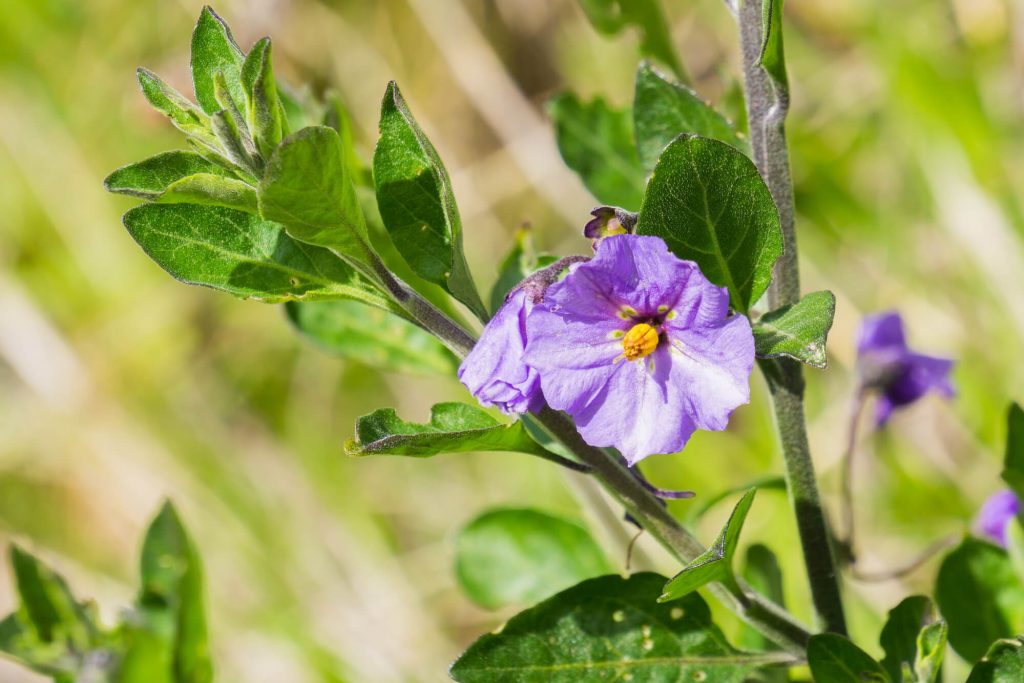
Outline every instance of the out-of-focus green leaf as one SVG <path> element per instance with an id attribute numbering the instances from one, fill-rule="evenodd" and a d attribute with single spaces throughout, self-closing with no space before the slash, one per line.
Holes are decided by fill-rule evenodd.
<path id="1" fill-rule="evenodd" d="M 1019 404 L 1014 402 L 1009 406 L 1007 416 L 1007 438 L 1002 475 L 1003 480 L 1010 486 L 1019 499 L 1024 500 L 1024 411 Z"/>
<path id="2" fill-rule="evenodd" d="M 365 188 L 375 193 L 372 171 L 356 150 L 351 117 L 348 110 L 337 93 L 329 92 L 325 98 L 325 109 L 322 124 L 336 130 L 341 138 L 345 154 L 346 166 L 352 174 L 354 185 L 358 188 Z M 364 212 L 368 212 L 364 203 Z"/>
<path id="3" fill-rule="evenodd" d="M 809 643 L 807 653 L 808 664 L 816 683 L 894 683 L 880 664 L 846 638 L 837 634 L 825 633 L 812 636 Z"/>
<path id="4" fill-rule="evenodd" d="M 348 170 L 345 165 L 341 140 L 336 131 L 325 126 L 312 126 L 292 134 L 279 145 L 268 163 L 258 191 L 260 211 L 265 218 L 283 224 L 292 237 L 305 243 L 334 248 L 346 256 L 363 260 L 367 258 L 367 233 L 364 217 Z"/>
<path id="5" fill-rule="evenodd" d="M 780 607 L 785 608 L 782 571 L 778 559 L 771 549 L 761 544 L 753 544 L 748 548 L 744 559 L 742 575 L 750 587 L 773 602 Z M 777 667 L 766 667 L 751 674 L 745 683 L 790 683 L 787 669 Z M 775 649 L 778 647 L 762 634 L 754 629 L 743 629 L 741 645 L 755 650 Z"/>
<path id="6" fill-rule="evenodd" d="M 967 538 L 944 559 L 938 573 L 935 594 L 939 609 L 949 625 L 949 643 L 967 661 L 975 661 L 984 656 L 992 642 L 1024 631 L 1024 585 L 1017 576 L 1005 550 L 979 539 Z"/>
<path id="7" fill-rule="evenodd" d="M 779 216 L 770 193 L 753 163 L 740 152 L 720 141 L 694 136 L 680 136 L 666 147 L 648 184 L 637 227 L 637 233 L 662 237 L 671 251 L 681 258 L 696 261 L 706 277 L 714 283 L 728 288 L 733 307 L 744 313 L 757 301 L 770 283 L 773 265 L 782 252 L 782 237 Z"/>
<path id="8" fill-rule="evenodd" d="M 726 499 L 738 493 L 743 493 L 752 488 L 760 490 L 772 490 L 786 492 L 786 482 L 784 477 L 776 475 L 770 475 L 727 488 L 702 500 L 700 505 L 693 505 L 686 516 L 687 521 L 692 524 L 701 518 L 710 510 Z"/>
<path id="9" fill-rule="evenodd" d="M 732 123 L 688 87 L 672 81 L 659 73 L 649 64 L 644 62 L 639 65 L 636 77 L 633 116 L 637 150 L 645 170 L 649 172 L 653 169 L 663 149 L 680 134 L 687 133 L 720 140 L 749 155 L 749 143 L 737 133 Z"/>
<path id="10" fill-rule="evenodd" d="M 935 610 L 930 598 L 923 596 L 912 596 L 905 599 L 889 612 L 889 616 L 880 636 L 880 643 L 886 654 L 881 663 L 893 682 L 920 683 L 934 683 L 939 674 L 948 634 L 948 627 Z"/>
<path id="11" fill-rule="evenodd" d="M 641 51 L 643 55 L 657 60 L 673 70 L 678 78 L 688 80 L 686 72 L 675 49 L 668 23 L 657 0 L 580 0 L 581 5 L 591 23 L 599 32 L 609 35 L 617 34 L 628 26 L 635 26 L 641 33 Z"/>
<path id="12" fill-rule="evenodd" d="M 506 256 L 499 267 L 499 276 L 492 288 L 490 298 L 490 309 L 492 314 L 500 308 L 509 292 L 525 278 L 539 269 L 554 263 L 559 257 L 548 254 L 536 254 L 533 243 L 533 232 L 528 229 L 522 229 L 517 232 L 514 246 Z"/>
<path id="13" fill-rule="evenodd" d="M 379 288 L 329 251 L 293 240 L 280 225 L 243 212 L 217 207 L 188 204 L 145 204 L 125 213 L 124 222 L 130 233 L 148 255 L 174 277 L 189 284 L 203 285 L 228 292 L 240 298 L 276 303 L 291 300 L 327 300 L 350 299 L 397 312 L 397 308 Z"/>
<path id="14" fill-rule="evenodd" d="M 223 108 L 215 95 L 215 77 L 217 73 L 223 73 L 228 90 L 235 103 L 244 103 L 246 100 L 241 81 L 241 72 L 244 61 L 244 55 L 235 42 L 227 25 L 209 6 L 205 6 L 202 10 L 192 36 L 191 55 L 191 67 L 196 98 L 200 106 L 207 114 L 212 115 Z"/>
<path id="15" fill-rule="evenodd" d="M 578 174 L 586 187 L 600 202 L 636 211 L 642 202 L 645 173 L 638 156 L 634 142 L 630 110 L 616 110 L 599 97 L 588 103 L 581 102 L 575 94 L 566 92 L 553 99 L 549 104 L 549 111 L 554 123 L 559 150 L 567 165 Z"/>
<path id="16" fill-rule="evenodd" d="M 787 660 L 787 656 L 774 653 L 746 653 L 733 648 L 713 622 L 708 606 L 696 592 L 673 604 L 659 604 L 655 601 L 666 578 L 652 573 L 638 573 L 627 578 L 611 575 L 587 580 L 544 601 L 515 616 L 499 631 L 480 637 L 453 665 L 449 674 L 459 683 L 491 683 L 498 681 L 541 683 L 576 683 L 607 680 L 666 681 L 702 681 L 706 683 L 741 683 L 747 673 L 760 664 Z"/>
<path id="17" fill-rule="evenodd" d="M 473 282 L 464 254 L 462 240 L 463 230 L 449 176 L 435 148 L 415 120 L 394 81 L 389 84 L 381 106 L 380 133 L 373 160 L 374 179 L 381 218 L 396 248 L 415 273 L 427 281 L 441 286 L 483 320 L 487 320 L 487 311 Z"/>
<path id="18" fill-rule="evenodd" d="M 438 454 L 478 451 L 501 451 L 520 452 L 544 456 L 548 454 L 528 433 L 519 421 L 508 424 L 502 423 L 481 409 L 464 403 L 450 402 L 432 406 L 430 422 L 426 424 L 410 423 L 399 418 L 395 410 L 390 408 L 380 409 L 358 419 L 356 425 L 356 438 L 345 443 L 345 452 L 353 456 L 376 455 L 401 455 L 417 457 L 430 457 Z"/>
<path id="19" fill-rule="evenodd" d="M 444 345 L 433 336 L 409 321 L 381 310 L 373 309 L 355 301 L 337 301 L 312 303 L 292 301 L 286 304 L 287 318 L 301 333 L 329 352 L 374 367 L 390 371 L 453 376 L 458 367 L 458 360 Z"/>
<path id="20" fill-rule="evenodd" d="M 496 609 L 509 604 L 530 604 L 584 580 L 608 573 L 612 570 L 602 552 L 588 532 L 578 524 L 534 509 L 496 509 L 485 513 L 468 524 L 459 534 L 456 549 L 456 572 L 461 587 L 474 602 L 488 609 Z"/>
<path id="21" fill-rule="evenodd" d="M 657 601 L 664 602 L 676 600 L 713 581 L 724 581 L 735 582 L 733 571 L 733 561 L 741 530 L 756 494 L 757 488 L 751 488 L 741 497 L 715 542 L 705 552 L 690 563 L 664 586 L 663 592 Z"/>
<path id="22" fill-rule="evenodd" d="M 783 0 L 761 0 L 763 4 L 763 14 L 762 23 L 764 31 L 761 58 L 761 65 L 773 80 L 776 88 L 784 92 L 788 89 L 788 77 L 786 71 L 782 28 L 783 6 Z"/>
<path id="23" fill-rule="evenodd" d="M 827 366 L 826 347 L 827 336 L 832 326 L 835 308 L 835 297 L 830 291 L 820 291 L 805 295 L 798 303 L 767 312 L 752 324 L 755 343 L 756 355 L 761 358 L 789 357 L 817 368 L 823 369 Z"/>
<path id="24" fill-rule="evenodd" d="M 278 94 L 272 64 L 272 51 L 270 38 L 264 38 L 256 42 L 244 60 L 241 72 L 242 85 L 245 92 L 246 119 L 258 151 L 265 158 L 269 158 L 283 136 L 283 113 Z"/>
<path id="25" fill-rule="evenodd" d="M 966 683 L 1019 683 L 1024 680 L 1024 636 L 1019 636 L 1015 638 L 999 640 L 993 644 L 984 657 L 973 669 Z"/>
<path id="26" fill-rule="evenodd" d="M 209 118 L 193 103 L 150 71 L 140 67 L 137 71 L 137 77 L 143 93 L 146 98 L 155 109 L 168 117 L 175 127 L 207 148 L 215 149 L 219 147 L 217 139 L 211 130 Z"/>

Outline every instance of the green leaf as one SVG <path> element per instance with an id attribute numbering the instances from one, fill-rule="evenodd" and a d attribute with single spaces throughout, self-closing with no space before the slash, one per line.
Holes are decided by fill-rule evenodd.
<path id="1" fill-rule="evenodd" d="M 388 87 L 382 103 L 380 121 L 380 134 L 373 158 L 373 170 L 380 215 L 393 243 L 403 258 L 417 275 L 430 282 L 441 286 L 484 321 L 488 315 L 474 284 L 463 251 L 462 226 L 448 174 L 436 150 L 413 117 L 396 84 L 393 80 Z"/>
<path id="2" fill-rule="evenodd" d="M 127 631 L 128 648 L 123 666 L 123 674 L 128 681 L 143 681 L 143 674 L 156 677 L 157 681 L 172 681 L 176 683 L 209 683 L 213 678 L 207 637 L 202 570 L 197 553 L 171 504 L 166 503 L 150 526 L 143 543 L 141 562 L 141 587 L 133 620 L 129 620 Z"/>
<path id="3" fill-rule="evenodd" d="M 766 597 L 780 607 L 785 607 L 782 571 L 777 558 L 773 551 L 765 545 L 755 543 L 748 548 L 744 559 L 742 575 L 749 587 Z M 744 628 L 741 635 L 740 645 L 750 649 L 763 650 L 773 650 L 779 647 L 761 633 L 752 628 Z M 788 671 L 784 668 L 766 667 L 752 674 L 744 683 L 789 683 Z"/>
<path id="4" fill-rule="evenodd" d="M 716 139 L 728 144 L 750 156 L 749 143 L 737 133 L 732 123 L 689 88 L 670 80 L 656 71 L 650 64 L 644 62 L 639 65 L 636 77 L 633 113 L 637 149 L 644 168 L 649 172 L 653 169 L 663 149 L 680 134 L 685 133 Z"/>
<path id="5" fill-rule="evenodd" d="M 890 683 L 890 678 L 880 664 L 846 638 L 836 634 L 827 633 L 811 636 L 807 652 L 808 665 L 816 683 Z"/>
<path id="6" fill-rule="evenodd" d="M 990 644 L 1001 638 L 1007 638 L 1024 631 L 1024 585 L 1017 576 L 1005 550 L 979 539 L 967 538 L 944 559 L 938 574 L 935 594 L 939 609 L 949 624 L 949 641 L 954 650 L 968 661 L 975 661 L 984 656 Z"/>
<path id="7" fill-rule="evenodd" d="M 456 547 L 456 573 L 461 587 L 476 604 L 489 609 L 495 609 L 511 604 L 530 604 L 571 586 L 583 580 L 608 573 L 612 570 L 602 552 L 586 529 L 575 523 L 534 509 L 495 509 L 487 512 L 470 522 L 459 534 Z"/>
<path id="8" fill-rule="evenodd" d="M 823 369 L 827 366 L 826 347 L 827 336 L 832 326 L 835 308 L 835 297 L 830 291 L 820 291 L 805 295 L 799 302 L 769 312 L 758 318 L 752 325 L 755 343 L 756 355 L 761 358 L 789 357 L 817 368 Z"/>
<path id="9" fill-rule="evenodd" d="M 753 163 L 746 156 L 721 141 L 692 136 L 679 136 L 665 149 L 648 184 L 637 226 L 637 233 L 663 237 L 671 251 L 681 258 L 696 261 L 706 277 L 714 283 L 728 288 L 733 307 L 744 314 L 758 300 L 770 283 L 773 265 L 782 252 L 783 247 L 779 216 L 769 191 Z"/>
<path id="10" fill-rule="evenodd" d="M 552 264 L 558 260 L 557 256 L 546 254 L 536 254 L 533 242 L 533 234 L 530 229 L 525 228 L 518 231 L 515 237 L 515 244 L 500 265 L 498 278 L 492 288 L 490 298 L 490 309 L 493 315 L 502 305 L 508 293 L 525 278 L 539 269 Z"/>
<path id="11" fill-rule="evenodd" d="M 568 166 L 578 174 L 586 187 L 600 202 L 623 207 L 635 212 L 642 202 L 645 173 L 634 146 L 631 116 L 629 109 L 616 110 L 599 97 L 588 103 L 581 102 L 574 93 L 563 93 L 549 103 L 549 112 L 555 124 L 556 139 L 562 157 Z"/>
<path id="12" fill-rule="evenodd" d="M 1007 439 L 1002 477 L 1020 499 L 1024 501 L 1024 411 L 1019 404 L 1013 402 L 1009 407 L 1007 417 Z"/>
<path id="13" fill-rule="evenodd" d="M 939 616 L 929 598 L 924 596 L 912 596 L 905 599 L 891 611 L 880 636 L 880 643 L 886 654 L 881 663 L 893 681 L 911 683 L 934 683 L 939 675 L 948 633 L 948 626 Z"/>
<path id="14" fill-rule="evenodd" d="M 191 67 L 196 98 L 200 106 L 207 114 L 212 115 L 223 108 L 216 96 L 215 77 L 218 72 L 223 73 L 228 91 L 235 103 L 242 103 L 246 101 L 241 82 L 241 71 L 245 57 L 235 42 L 227 25 L 209 6 L 204 6 L 192 36 L 191 55 Z"/>
<path id="15" fill-rule="evenodd" d="M 671 605 L 660 605 L 655 602 L 665 578 L 654 573 L 638 573 L 627 578 L 611 575 L 587 580 L 518 614 L 499 630 L 481 637 L 454 663 L 449 673 L 459 683 L 493 683 L 497 681 L 514 681 L 518 683 L 584 683 L 615 680 L 662 681 L 703 681 L 707 683 L 741 683 L 746 673 L 759 664 L 786 661 L 788 656 L 775 653 L 746 653 L 733 648 L 712 621 L 709 607 L 697 593 Z"/>
<path id="16" fill-rule="evenodd" d="M 265 158 L 269 158 L 283 136 L 283 121 L 284 115 L 278 95 L 272 64 L 272 51 L 270 38 L 263 38 L 255 43 L 243 64 L 241 74 L 242 84 L 244 89 L 248 127 L 252 133 L 257 149 Z"/>
<path id="17" fill-rule="evenodd" d="M 675 600 L 687 595 L 713 581 L 722 581 L 735 582 L 733 570 L 733 561 L 741 530 L 756 494 L 757 488 L 751 488 L 745 492 L 734 508 L 727 522 L 712 546 L 689 564 L 666 584 L 658 601 L 663 602 Z"/>
<path id="18" fill-rule="evenodd" d="M 1024 635 L 1016 638 L 1000 640 L 993 644 L 981 662 L 976 665 L 967 679 L 967 683 L 1019 683 L 1024 680 Z"/>
<path id="19" fill-rule="evenodd" d="M 458 360 L 443 344 L 430 334 L 407 320 L 380 310 L 371 309 L 355 301 L 311 302 L 287 302 L 286 311 L 290 322 L 304 335 L 330 353 L 374 367 L 390 371 L 453 376 L 458 367 Z"/>
<path id="20" fill-rule="evenodd" d="M 1006 529 L 1006 549 L 1012 565 L 1021 583 L 1024 584 L 1024 522 L 1023 524 L 1019 515 L 1008 522 Z"/>
<path id="21" fill-rule="evenodd" d="M 657 0 L 580 0 L 581 5 L 593 26 L 602 33 L 612 35 L 619 33 L 628 26 L 635 26 L 641 33 L 641 54 L 656 59 L 673 70 L 680 79 L 687 80 L 686 72 L 675 50 L 669 25 Z"/>
<path id="22" fill-rule="evenodd" d="M 112 172 L 104 181 L 105 188 L 111 192 L 137 197 L 148 200 L 155 200 L 165 193 L 170 185 L 184 178 L 197 174 L 211 174 L 229 178 L 228 172 L 221 166 L 193 152 L 181 151 L 168 151 L 122 167 Z"/>
<path id="23" fill-rule="evenodd" d="M 368 239 L 364 217 L 348 170 L 345 164 L 341 140 L 336 131 L 326 126 L 311 126 L 303 129 L 284 139 L 268 162 L 258 193 L 261 213 L 265 218 L 282 223 L 293 238 L 309 244 L 334 248 L 346 256 L 367 261 Z"/>
<path id="24" fill-rule="evenodd" d="M 245 170 L 255 178 L 262 174 L 263 161 L 257 152 L 256 147 L 242 114 L 228 93 L 224 75 L 219 72 L 215 76 L 215 93 L 223 108 L 211 116 L 211 123 L 214 133 L 226 155 L 233 164 Z"/>
<path id="25" fill-rule="evenodd" d="M 761 0 L 763 4 L 763 14 L 762 23 L 764 31 L 764 36 L 762 46 L 761 65 L 773 80 L 776 89 L 784 93 L 788 90 L 788 78 L 786 72 L 782 28 L 783 6 L 783 0 Z"/>
<path id="26" fill-rule="evenodd" d="M 503 424 L 479 408 L 463 403 L 439 403 L 432 407 L 430 421 L 426 424 L 409 423 L 399 418 L 394 409 L 380 409 L 358 419 L 356 425 L 356 440 L 349 440 L 345 445 L 346 454 L 354 456 L 373 455 L 401 455 L 417 457 L 429 457 L 442 453 L 455 453 L 479 451 L 511 451 L 544 456 L 548 453 L 533 440 L 519 421 Z"/>
<path id="27" fill-rule="evenodd" d="M 155 109 L 168 117 L 176 128 L 205 147 L 214 150 L 219 148 L 218 140 L 211 130 L 211 123 L 207 116 L 193 103 L 150 71 L 140 67 L 137 71 L 137 77 L 143 93 L 146 98 Z"/>
<path id="28" fill-rule="evenodd" d="M 276 303 L 291 300 L 356 300 L 388 310 L 397 310 L 382 291 L 329 251 L 290 239 L 280 225 L 249 214 L 224 208 L 186 204 L 146 204 L 130 210 L 123 219 L 130 233 L 148 255 L 174 277 L 189 284 L 203 285 L 228 292 L 240 298 Z"/>

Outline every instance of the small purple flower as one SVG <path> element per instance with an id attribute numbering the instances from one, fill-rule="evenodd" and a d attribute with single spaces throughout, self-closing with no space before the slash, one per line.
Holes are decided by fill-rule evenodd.
<path id="1" fill-rule="evenodd" d="M 600 206 L 591 211 L 592 220 L 585 224 L 583 232 L 584 236 L 592 240 L 595 249 L 601 239 L 608 236 L 633 233 L 637 222 L 638 215 L 618 207 L 608 206 Z"/>
<path id="2" fill-rule="evenodd" d="M 486 326 L 479 340 L 458 370 L 458 378 L 484 406 L 496 406 L 506 413 L 521 413 L 538 410 L 544 404 L 537 371 L 523 363 L 523 356 L 526 344 L 526 319 L 534 305 L 534 299 L 524 287 L 512 293 Z"/>
<path id="3" fill-rule="evenodd" d="M 867 316 L 862 322 L 858 344 L 858 364 L 863 388 L 876 390 L 880 393 L 876 409 L 876 424 L 881 426 L 888 420 L 894 409 L 914 402 L 930 391 L 934 391 L 948 397 L 955 394 L 949 376 L 954 364 L 952 360 L 919 354 L 911 351 L 907 346 L 901 317 L 896 311 L 890 311 Z"/>
<path id="4" fill-rule="evenodd" d="M 978 534 L 987 538 L 1004 547 L 1007 545 L 1007 529 L 1013 518 L 1021 512 L 1021 502 L 1012 490 L 1003 490 L 992 495 L 983 503 L 975 522 L 975 529 Z"/>
<path id="5" fill-rule="evenodd" d="M 712 285 L 693 262 L 680 260 L 669 252 L 660 237 L 619 235 L 602 238 L 593 260 L 576 266 L 562 281 L 553 283 L 528 317 L 525 361 L 539 372 L 544 395 L 551 406 L 573 416 L 581 436 L 593 446 L 616 446 L 631 465 L 651 454 L 679 452 L 696 429 L 723 430 L 734 408 L 749 401 L 749 378 L 754 360 L 754 342 L 748 319 L 739 315 L 728 316 L 728 290 Z"/>

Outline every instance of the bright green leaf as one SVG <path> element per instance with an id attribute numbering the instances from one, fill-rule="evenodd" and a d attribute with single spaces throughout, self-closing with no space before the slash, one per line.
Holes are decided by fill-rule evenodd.
<path id="1" fill-rule="evenodd" d="M 645 61 L 639 66 L 636 77 L 633 116 L 637 150 L 644 167 L 648 172 L 653 169 L 664 148 L 680 134 L 687 133 L 720 140 L 749 155 L 749 143 L 737 133 L 732 123 L 689 88 L 664 77 Z"/>
<path id="2" fill-rule="evenodd" d="M 323 349 L 347 359 L 352 359 L 370 366 L 390 371 L 453 376 L 458 367 L 458 361 L 450 351 L 432 335 L 407 320 L 381 310 L 373 309 L 353 301 L 333 301 L 329 302 L 287 302 L 286 309 L 289 320 L 297 329 Z"/>
<path id="3" fill-rule="evenodd" d="M 994 643 L 981 661 L 975 666 L 966 683 L 1019 683 L 1024 680 L 1024 635 L 1016 638 L 1000 640 Z"/>
<path id="4" fill-rule="evenodd" d="M 111 173 L 104 181 L 104 186 L 108 191 L 149 200 L 154 200 L 164 193 L 171 184 L 183 178 L 197 174 L 212 174 L 227 177 L 228 173 L 223 167 L 193 152 L 181 151 L 168 151 L 122 167 Z"/>
<path id="5" fill-rule="evenodd" d="M 835 308 L 835 297 L 830 291 L 820 291 L 805 295 L 797 304 L 782 307 L 764 314 L 752 324 L 755 343 L 756 355 L 761 358 L 789 357 L 823 370 L 827 365 L 826 340 L 832 325 Z"/>
<path id="6" fill-rule="evenodd" d="M 602 552 L 588 532 L 576 523 L 534 509 L 496 509 L 485 513 L 468 524 L 458 535 L 456 550 L 456 573 L 461 587 L 474 602 L 488 609 L 495 609 L 511 604 L 530 604 L 571 586 L 583 580 L 608 573 L 612 570 Z"/>
<path id="7" fill-rule="evenodd" d="M 270 157 L 274 149 L 281 142 L 283 135 L 283 111 L 278 95 L 272 64 L 272 51 L 270 38 L 263 38 L 253 46 L 246 58 L 241 71 L 242 86 L 245 92 L 246 119 L 259 153 L 266 158 Z"/>
<path id="8" fill-rule="evenodd" d="M 205 147 L 213 150 L 219 147 L 217 139 L 211 130 L 209 118 L 193 103 L 150 71 L 140 67 L 137 71 L 137 77 L 143 93 L 146 98 L 155 109 L 168 117 L 175 127 Z"/>
<path id="9" fill-rule="evenodd" d="M 241 112 L 235 102 L 230 96 L 223 73 L 219 72 L 215 74 L 215 95 L 223 108 L 211 116 L 212 129 L 227 157 L 237 166 L 244 169 L 255 177 L 259 177 L 263 169 L 263 161 L 258 153 L 250 132 Z"/>
<path id="10" fill-rule="evenodd" d="M 655 602 L 665 579 L 657 574 L 641 573 L 625 578 L 615 574 L 587 580 L 518 614 L 497 632 L 482 636 L 453 664 L 449 674 L 459 683 L 493 683 L 497 681 L 515 681 L 519 683 L 585 683 L 615 680 L 662 681 L 703 681 L 707 683 L 742 683 L 745 674 L 761 663 L 787 661 L 788 656 L 775 653 L 745 653 L 732 647 L 712 620 L 709 608 L 698 594 L 692 594 L 678 602 L 662 605 Z"/>
<path id="11" fill-rule="evenodd" d="M 741 530 L 756 494 L 757 488 L 752 488 L 745 492 L 734 508 L 728 520 L 713 545 L 701 555 L 692 561 L 666 584 L 658 601 L 665 602 L 678 599 L 713 581 L 724 581 L 735 582 L 733 571 L 733 561 Z"/>
<path id="12" fill-rule="evenodd" d="M 696 261 L 706 277 L 714 283 L 728 288 L 733 306 L 744 314 L 761 297 L 771 280 L 773 266 L 783 249 L 779 216 L 770 193 L 753 163 L 748 158 L 725 143 L 711 139 L 691 136 L 680 136 L 665 149 L 648 184 L 637 227 L 638 234 L 655 235 L 663 238 L 671 251 L 681 258 Z"/>
<path id="13" fill-rule="evenodd" d="M 934 683 L 939 673 L 947 639 L 948 627 L 940 618 L 929 598 L 924 596 L 912 596 L 905 599 L 891 611 L 880 636 L 880 643 L 886 654 L 881 664 L 894 682 L 905 681 L 905 672 L 911 676 L 908 683 Z"/>
<path id="14" fill-rule="evenodd" d="M 258 213 L 256 189 L 240 180 L 209 173 L 201 173 L 182 178 L 170 184 L 164 193 L 155 200 L 161 203 L 187 203 L 225 207 L 254 214 Z"/>
<path id="15" fill-rule="evenodd" d="M 215 77 L 218 72 L 223 73 L 228 90 L 235 103 L 242 103 L 246 101 L 241 82 L 241 71 L 244 60 L 244 56 L 235 42 L 227 25 L 210 7 L 206 6 L 202 10 L 192 36 L 191 55 L 191 67 L 196 98 L 200 106 L 207 114 L 212 115 L 223 108 L 215 95 Z"/>
<path id="16" fill-rule="evenodd" d="M 635 211 L 642 203 L 645 174 L 634 144 L 630 110 L 616 110 L 599 97 L 588 103 L 581 102 L 574 93 L 564 93 L 549 102 L 549 112 L 554 122 L 558 147 L 567 165 L 578 174 L 589 191 L 601 202 Z"/>
<path id="17" fill-rule="evenodd" d="M 949 624 L 949 643 L 967 661 L 976 661 L 983 656 L 994 641 L 1024 632 L 1024 586 L 1017 576 L 1005 550 L 979 539 L 967 538 L 944 559 L 938 574 L 935 594 L 939 609 Z"/>
<path id="18" fill-rule="evenodd" d="M 544 456 L 548 453 L 533 440 L 519 421 L 508 424 L 502 423 L 477 407 L 462 403 L 450 402 L 432 406 L 430 422 L 426 424 L 409 423 L 399 418 L 394 409 L 380 409 L 356 420 L 356 440 L 349 440 L 345 445 L 346 453 L 353 456 L 374 455 L 401 455 L 417 457 L 429 457 L 443 453 L 456 453 L 476 451 L 511 451 Z"/>
<path id="19" fill-rule="evenodd" d="M 393 80 L 388 87 L 381 106 L 380 133 L 373 160 L 373 170 L 380 215 L 393 243 L 403 258 L 418 276 L 429 282 L 440 285 L 482 319 L 487 319 L 487 313 L 474 284 L 463 251 L 463 230 L 449 176 L 436 150 L 413 117 L 396 84 Z"/>
<path id="20" fill-rule="evenodd" d="M 341 139 L 336 131 L 324 126 L 312 126 L 298 131 L 282 141 L 268 163 L 258 192 L 260 210 L 264 217 L 284 225 L 291 236 L 305 243 L 334 248 L 348 257 L 366 259 L 367 232 L 364 217 L 348 170 L 345 165 Z"/>
<path id="21" fill-rule="evenodd" d="M 763 13 L 762 24 L 764 32 L 761 57 L 761 65 L 773 80 L 776 88 L 784 93 L 788 90 L 788 80 L 785 63 L 782 26 L 783 8 L 783 0 L 761 0 L 763 4 Z"/>
<path id="22" fill-rule="evenodd" d="M 635 26 L 641 33 L 641 53 L 645 56 L 656 59 L 673 70 L 680 79 L 687 80 L 687 75 L 675 49 L 669 25 L 662 11 L 658 0 L 580 0 L 581 5 L 593 26 L 602 33 L 609 35 L 617 34 L 628 26 Z"/>
<path id="23" fill-rule="evenodd" d="M 319 300 L 352 299 L 390 310 L 394 307 L 384 293 L 328 250 L 299 242 L 289 237 L 280 225 L 249 214 L 224 208 L 186 204 L 146 204 L 130 210 L 123 219 L 130 233 L 147 254 L 174 277 L 187 283 L 206 286 L 228 292 L 240 298 L 276 303 L 294 299 Z"/>
<path id="24" fill-rule="evenodd" d="M 490 309 L 493 314 L 500 308 L 509 292 L 525 278 L 539 269 L 552 264 L 558 260 L 557 256 L 546 254 L 536 254 L 533 243 L 533 234 L 531 230 L 525 228 L 518 231 L 515 237 L 515 244 L 500 265 L 498 278 L 492 288 L 490 298 Z"/>
<path id="25" fill-rule="evenodd" d="M 1002 477 L 1020 499 L 1024 501 L 1024 411 L 1018 403 L 1011 403 L 1008 410 L 1007 419 L 1007 438 Z"/>
<path id="26" fill-rule="evenodd" d="M 808 645 L 807 656 L 810 669 L 816 683 L 893 683 L 882 666 L 866 653 L 844 637 L 836 634 L 826 633 L 812 636 Z"/>

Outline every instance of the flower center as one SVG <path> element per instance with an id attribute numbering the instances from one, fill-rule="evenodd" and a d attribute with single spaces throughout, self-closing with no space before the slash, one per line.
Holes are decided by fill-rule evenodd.
<path id="1" fill-rule="evenodd" d="M 646 323 L 637 323 L 625 335 L 622 341 L 623 355 L 629 362 L 649 355 L 657 348 L 659 340 L 659 334 L 656 328 Z"/>

